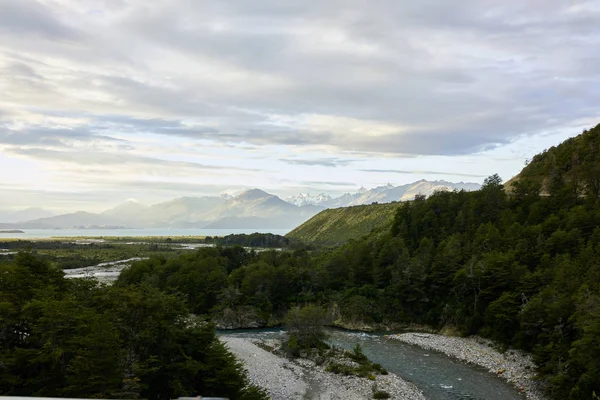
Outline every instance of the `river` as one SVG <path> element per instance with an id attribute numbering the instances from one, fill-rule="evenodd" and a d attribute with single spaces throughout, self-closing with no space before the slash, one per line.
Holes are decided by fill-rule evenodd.
<path id="1" fill-rule="evenodd" d="M 440 353 L 430 351 L 376 334 L 370 334 L 337 330 L 328 330 L 330 344 L 342 347 L 346 349 L 352 349 L 356 344 L 360 344 L 365 354 L 373 361 L 379 363 L 389 371 L 396 374 L 405 380 L 413 383 L 421 389 L 426 397 L 433 400 L 523 400 L 524 396 L 520 394 L 518 390 L 499 378 L 481 368 L 457 361 Z M 280 330 L 256 330 L 252 331 L 220 331 L 219 334 L 250 338 L 272 338 L 281 336 L 285 333 Z"/>

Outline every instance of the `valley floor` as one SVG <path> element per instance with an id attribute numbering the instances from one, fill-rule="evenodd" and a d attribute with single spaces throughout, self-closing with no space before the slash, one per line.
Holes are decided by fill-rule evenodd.
<path id="1" fill-rule="evenodd" d="M 251 382 L 267 390 L 273 400 L 317 400 L 353 400 L 372 399 L 374 390 L 382 390 L 388 392 L 392 399 L 411 400 L 425 400 L 424 396 L 416 386 L 403 380 L 394 374 L 380 375 L 373 380 L 351 376 L 338 375 L 328 372 L 310 360 L 302 359 L 291 360 L 277 355 L 265 350 L 256 344 L 262 341 L 233 337 L 222 336 L 221 340 L 226 343 L 229 348 L 243 363 L 248 372 Z M 267 343 L 273 346 L 276 343 Z"/>

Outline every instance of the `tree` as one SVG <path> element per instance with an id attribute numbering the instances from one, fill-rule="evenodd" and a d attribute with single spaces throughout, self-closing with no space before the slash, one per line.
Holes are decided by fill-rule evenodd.
<path id="1" fill-rule="evenodd" d="M 267 400 L 267 394 L 249 383 L 241 365 L 217 338 L 213 326 L 205 323 L 196 323 L 190 317 L 189 310 L 181 295 L 167 293 L 148 284 L 159 281 L 151 278 L 141 286 L 134 285 L 100 286 L 96 280 L 80 279 L 67 280 L 59 269 L 53 267 L 31 254 L 18 255 L 14 263 L 0 263 L 0 395 L 97 398 L 131 398 L 166 399 L 182 396 L 226 396 L 233 400 Z M 138 266 L 149 277 L 156 276 L 149 263 Z M 145 274 L 133 274 L 129 277 L 137 279 Z"/>
<path id="2" fill-rule="evenodd" d="M 324 341 L 327 337 L 324 330 L 324 326 L 327 320 L 326 313 L 324 309 L 314 305 L 310 305 L 303 307 L 294 307 L 288 312 L 285 318 L 285 323 L 289 337 L 288 344 L 291 350 L 296 350 L 315 348 L 321 348 L 326 347 Z"/>

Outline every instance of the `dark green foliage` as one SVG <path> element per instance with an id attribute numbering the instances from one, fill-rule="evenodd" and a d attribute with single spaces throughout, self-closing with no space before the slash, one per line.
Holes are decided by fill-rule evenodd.
<path id="1" fill-rule="evenodd" d="M 209 236 L 204 239 L 204 243 L 211 243 L 224 246 L 241 246 L 252 247 L 275 248 L 284 248 L 290 246 L 290 239 L 283 236 L 269 233 L 253 233 L 251 234 L 232 234 L 221 237 L 211 237 Z"/>
<path id="2" fill-rule="evenodd" d="M 511 184 L 520 197 L 526 197 L 533 194 L 541 188 L 543 193 L 552 195 L 552 204 L 558 204 L 569 205 L 576 201 L 578 196 L 585 195 L 596 200 L 600 195 L 600 124 L 591 129 L 584 131 L 581 135 L 567 140 L 560 145 L 553 147 L 534 157 L 531 161 Z"/>
<path id="3" fill-rule="evenodd" d="M 326 371 L 331 372 L 335 374 L 343 375 L 347 376 L 354 375 L 354 369 L 351 367 L 347 365 L 342 364 L 333 362 L 334 363 L 331 363 L 327 366 Z"/>
<path id="4" fill-rule="evenodd" d="M 96 281 L 79 279 L 65 280 L 62 272 L 32 254 L 20 253 L 14 263 L 0 264 L 0 378 L 0 395 L 106 398 L 130 398 L 167 399 L 182 396 L 224 396 L 234 399 L 258 400 L 267 398 L 265 394 L 248 383 L 241 366 L 217 339 L 212 325 L 195 323 L 190 319 L 187 307 L 178 295 L 171 295 L 149 286 L 129 286 L 109 287 L 99 286 Z"/>
<path id="5" fill-rule="evenodd" d="M 502 345 L 523 348 L 533 353 L 540 377 L 554 398 L 580 400 L 592 398 L 592 392 L 600 393 L 600 187 L 600 125 L 534 158 L 519 176 L 509 184 L 509 195 L 497 174 L 487 178 L 478 192 L 440 192 L 427 199 L 419 195 L 413 202 L 384 206 L 396 208 L 390 228 L 368 236 L 366 228 L 373 220 L 369 212 L 382 216 L 383 205 L 331 210 L 296 232 L 316 241 L 322 237 L 326 244 L 345 243 L 341 247 L 314 252 L 270 252 L 229 255 L 222 249 L 203 250 L 190 257 L 183 256 L 172 261 L 139 263 L 122 275 L 121 283 L 145 282 L 166 290 L 184 292 L 191 308 L 198 313 L 217 312 L 227 307 L 252 306 L 266 319 L 281 320 L 285 312 L 297 304 L 316 304 L 327 307 L 335 317 L 348 324 L 417 323 L 440 327 L 451 324 L 466 334 L 481 334 L 499 341 Z M 345 374 L 344 365 L 332 367 Z M 331 232 L 342 235 L 337 243 Z M 203 294 L 195 293 L 194 288 L 202 288 Z M 218 299 L 227 299 L 227 303 L 218 304 Z"/>
<path id="6" fill-rule="evenodd" d="M 360 364 L 365 362 L 369 360 L 368 359 L 364 354 L 360 345 L 361 344 L 356 344 L 356 345 L 352 352 L 349 353 L 349 357 L 354 361 Z"/>
<path id="7" fill-rule="evenodd" d="M 295 353 L 300 350 L 305 350 L 314 348 L 321 349 L 328 347 L 324 342 L 327 337 L 324 331 L 324 326 L 327 321 L 325 309 L 312 305 L 308 305 L 303 307 L 295 307 L 289 310 L 285 318 L 285 323 L 289 337 L 288 346 L 293 353 Z"/>
<path id="8" fill-rule="evenodd" d="M 192 312 L 199 314 L 206 313 L 217 304 L 217 296 L 221 289 L 226 286 L 227 278 L 227 269 L 231 267 L 232 262 L 230 258 L 222 255 L 223 250 L 218 248 L 203 248 L 194 253 L 186 254 L 168 260 L 162 259 L 151 259 L 138 262 L 122 271 L 116 286 L 136 284 L 149 284 L 167 292 L 178 292 L 186 295 L 187 304 Z M 232 254 L 231 250 L 226 254 Z"/>
<path id="9" fill-rule="evenodd" d="M 360 345 L 358 343 L 352 351 L 346 351 L 336 356 L 346 358 L 357 364 L 357 366 L 354 366 L 347 363 L 333 362 L 329 363 L 326 369 L 329 372 L 348 376 L 352 375 L 370 379 L 373 379 L 376 374 L 387 375 L 388 373 L 380 364 L 372 363 L 364 354 Z M 331 353 L 335 354 L 337 349 L 333 349 Z"/>
<path id="10" fill-rule="evenodd" d="M 373 399 L 387 399 L 391 398 L 391 396 L 388 392 L 381 390 L 376 390 L 373 395 Z"/>

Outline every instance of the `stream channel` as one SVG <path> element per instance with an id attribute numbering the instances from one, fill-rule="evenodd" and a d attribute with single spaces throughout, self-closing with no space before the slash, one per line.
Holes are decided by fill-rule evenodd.
<path id="1" fill-rule="evenodd" d="M 423 349 L 419 347 L 384 337 L 383 334 L 375 334 L 329 329 L 329 344 L 351 350 L 356 344 L 360 344 L 366 356 L 371 360 L 380 364 L 389 371 L 396 374 L 405 380 L 413 383 L 422 390 L 426 398 L 433 400 L 523 400 L 524 396 L 515 388 L 506 382 L 482 368 L 464 363 L 437 352 Z M 219 335 L 231 335 L 237 337 L 253 339 L 283 338 L 285 331 L 274 329 L 255 330 L 219 331 Z"/>

